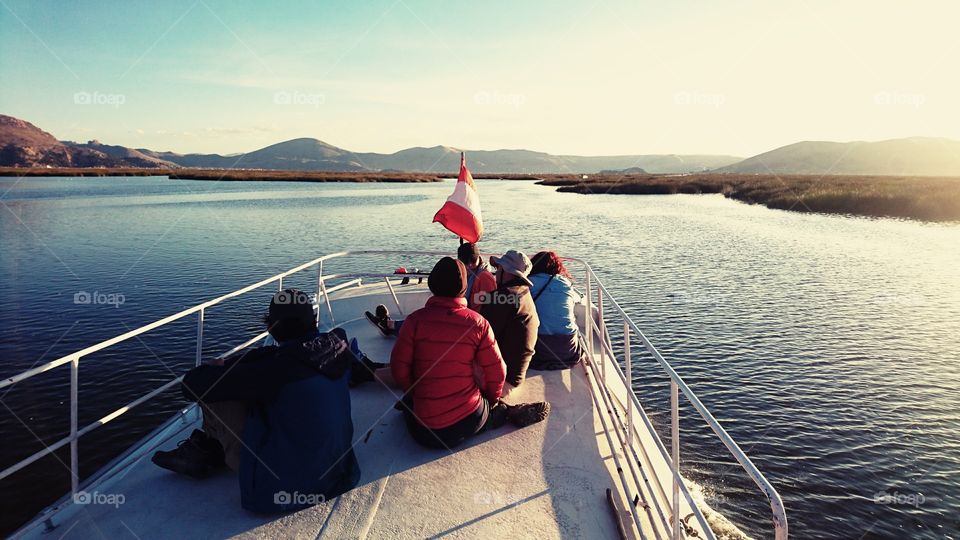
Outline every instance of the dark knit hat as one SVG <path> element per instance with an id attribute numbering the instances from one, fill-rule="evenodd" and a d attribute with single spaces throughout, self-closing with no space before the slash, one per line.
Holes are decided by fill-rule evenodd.
<path id="1" fill-rule="evenodd" d="M 456 298 L 464 296 L 466 291 L 466 269 L 462 262 L 450 257 L 444 257 L 437 262 L 431 272 L 428 278 L 428 285 L 431 292 L 436 296 Z"/>
<path id="2" fill-rule="evenodd" d="M 315 319 L 312 302 L 306 293 L 298 289 L 290 288 L 276 293 L 273 297 L 269 306 L 268 319 L 272 322 L 277 322 L 288 319 L 300 320 L 305 323 L 314 323 Z"/>

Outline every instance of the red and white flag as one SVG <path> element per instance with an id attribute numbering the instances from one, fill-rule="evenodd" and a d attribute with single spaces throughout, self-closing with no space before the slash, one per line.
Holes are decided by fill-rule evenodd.
<path id="1" fill-rule="evenodd" d="M 482 218 L 478 193 L 472 176 L 465 164 L 465 155 L 461 153 L 460 173 L 453 193 L 434 217 L 433 222 L 439 222 L 446 228 L 466 241 L 473 243 L 478 242 L 483 232 Z"/>

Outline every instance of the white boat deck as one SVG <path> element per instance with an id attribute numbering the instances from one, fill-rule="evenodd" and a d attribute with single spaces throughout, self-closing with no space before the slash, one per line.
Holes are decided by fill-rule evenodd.
<path id="1" fill-rule="evenodd" d="M 582 365 L 570 371 L 530 372 L 527 380 L 511 398 L 511 402 L 549 401 L 553 409 L 547 421 L 522 429 L 507 427 L 478 436 L 452 451 L 426 449 L 416 444 L 406 432 L 401 413 L 393 408 L 400 391 L 372 382 L 351 391 L 356 449 L 363 476 L 357 487 L 338 498 L 292 514 L 265 517 L 241 509 L 237 476 L 227 472 L 206 480 L 193 480 L 156 467 L 150 462 L 151 446 L 169 450 L 199 424 L 195 408 L 144 445 L 139 456 L 135 453 L 103 473 L 101 481 L 86 488 L 87 493 L 123 494 L 123 505 L 69 504 L 49 517 L 56 528 L 46 533 L 40 520 L 20 531 L 27 538 L 176 538 L 275 537 L 312 538 L 619 538 L 617 522 L 607 500 L 606 490 L 611 488 L 623 509 L 637 493 L 623 494 L 601 418 L 606 413 L 595 406 L 592 377 Z M 360 341 L 362 349 L 374 360 L 387 361 L 394 340 L 381 337 L 361 316 L 378 303 L 394 304 L 383 284 L 342 290 L 332 295 L 337 322 Z M 648 476 L 670 489 L 670 468 L 657 453 L 650 433 L 637 421 L 637 438 L 651 449 L 652 467 L 645 467 Z M 426 300 L 425 286 L 411 285 L 398 288 L 400 302 L 408 313 Z M 642 511 L 645 538 L 669 538 L 656 512 Z M 649 486 L 637 488 L 643 500 L 652 505 L 667 504 Z M 629 536 L 638 535 L 628 512 L 623 518 Z M 617 380 L 611 395 L 626 395 L 622 384 Z M 681 517 L 694 512 L 683 499 Z M 705 538 L 694 518 L 687 523 Z"/>

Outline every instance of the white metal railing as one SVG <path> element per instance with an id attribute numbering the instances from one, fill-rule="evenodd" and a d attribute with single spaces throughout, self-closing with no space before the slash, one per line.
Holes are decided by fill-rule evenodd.
<path id="1" fill-rule="evenodd" d="M 590 358 L 595 359 L 596 345 L 600 347 L 600 369 L 593 362 L 587 367 L 603 388 L 603 403 L 608 410 L 615 411 L 614 397 L 608 393 L 606 365 L 608 357 L 618 377 L 626 385 L 625 422 L 617 413 L 613 415 L 619 425 L 616 433 L 637 487 L 649 485 L 649 479 L 644 475 L 641 463 L 650 464 L 649 453 L 635 438 L 634 408 L 654 438 L 658 450 L 671 468 L 670 526 L 665 528 L 675 540 L 680 538 L 686 528 L 681 523 L 679 500 L 681 492 L 692 509 L 695 502 L 684 484 L 680 471 L 679 399 L 681 392 L 770 502 L 775 540 L 786 540 L 788 536 L 788 525 L 785 508 L 780 495 L 694 393 L 620 306 L 596 275 L 590 265 L 581 259 L 563 258 L 584 266 L 586 294 L 585 340 Z M 633 359 L 631 355 L 631 336 L 636 336 L 645 349 L 656 361 L 670 379 L 671 447 L 669 454 L 632 389 L 633 373 Z M 621 369 L 605 326 L 605 298 L 616 317 L 623 322 L 623 365 Z M 704 531 L 712 537 L 712 532 L 700 512 L 694 512 Z M 656 476 L 659 495 L 666 500 L 666 493 Z M 624 489 L 631 490 L 622 471 L 620 476 Z M 630 510 L 639 528 L 640 522 L 636 508 Z M 652 523 L 655 516 L 647 515 Z M 660 521 L 664 522 L 664 516 L 660 513 Z"/>
<path id="2" fill-rule="evenodd" d="M 610 415 L 601 419 L 610 448 L 615 449 L 614 435 L 624 453 L 627 469 L 637 489 L 644 485 L 649 491 L 655 488 L 662 499 L 667 500 L 665 489 L 657 476 L 652 483 L 642 465 L 652 466 L 648 449 L 638 443 L 633 417 L 639 417 L 652 434 L 658 450 L 672 469 L 672 489 L 669 508 L 662 508 L 657 504 L 655 517 L 649 506 L 644 509 L 650 522 L 659 521 L 675 540 L 685 531 L 680 524 L 679 497 L 681 493 L 692 509 L 697 508 L 680 475 L 679 396 L 681 392 L 767 497 L 771 505 L 776 540 L 787 540 L 787 518 L 779 494 L 619 305 L 585 261 L 573 258 L 564 258 L 582 265 L 585 270 L 587 315 L 584 319 L 584 332 L 591 359 L 595 358 L 595 346 L 600 346 L 600 367 L 589 361 L 587 368 L 597 383 L 599 392 L 592 392 L 597 407 L 610 411 Z M 324 275 L 323 262 L 348 256 L 446 256 L 447 252 L 390 250 L 380 251 L 364 250 L 338 252 L 320 257 L 289 270 L 49 362 L 0 381 L 1 389 L 70 363 L 70 434 L 0 472 L 0 481 L 39 459 L 69 444 L 70 452 L 71 494 L 77 494 L 80 485 L 78 439 L 146 402 L 179 383 L 183 377 L 178 377 L 84 427 L 78 425 L 78 392 L 80 359 L 89 355 L 194 314 L 197 318 L 195 364 L 201 363 L 206 309 L 276 282 L 279 290 L 283 289 L 283 278 L 314 267 L 317 271 L 317 297 L 319 322 L 323 323 L 322 308 L 326 307 L 330 328 L 336 324 L 329 295 L 337 290 L 360 284 L 363 278 L 383 279 L 399 310 L 400 304 L 390 278 L 402 278 L 403 274 L 365 273 L 345 273 Z M 671 398 L 671 451 L 669 455 L 632 389 L 633 365 L 630 349 L 631 335 L 635 335 L 669 377 Z M 604 322 L 605 297 L 616 316 L 622 320 L 624 333 L 623 366 L 620 366 Z M 626 390 L 625 421 L 617 411 L 617 399 L 607 387 L 608 362 Z M 263 339 L 268 333 L 263 332 L 224 352 L 218 359 L 235 353 Z M 614 452 L 619 478 L 628 498 L 632 491 L 618 455 Z M 631 514 L 639 531 L 643 531 L 637 504 L 630 504 Z M 703 530 L 712 537 L 712 532 L 700 512 L 693 510 Z M 327 282 L 339 279 L 349 280 L 328 288 Z M 595 291 L 597 316 L 593 317 Z M 318 306 L 322 296 L 325 305 Z"/>

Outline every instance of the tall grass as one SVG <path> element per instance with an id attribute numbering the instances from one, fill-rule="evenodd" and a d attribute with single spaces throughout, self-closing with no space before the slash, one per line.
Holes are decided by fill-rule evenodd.
<path id="1" fill-rule="evenodd" d="M 960 178 L 946 177 L 773 175 L 736 175 L 703 173 L 679 176 L 647 175 L 602 175 L 586 179 L 565 177 L 546 178 L 538 183 L 558 187 L 558 191 L 591 194 L 636 194 L 721 193 L 730 198 L 752 204 L 762 204 L 769 208 L 807 212 L 905 218 L 936 222 L 960 221 Z"/>

